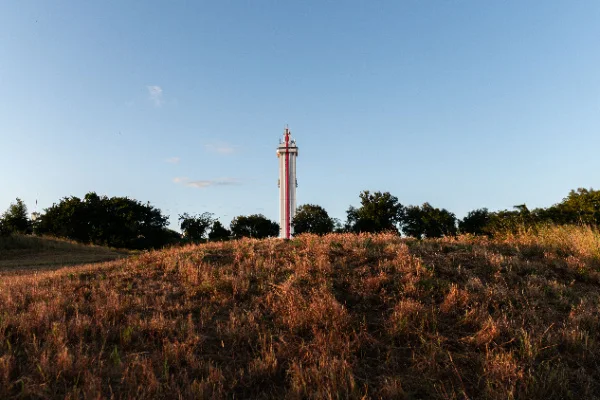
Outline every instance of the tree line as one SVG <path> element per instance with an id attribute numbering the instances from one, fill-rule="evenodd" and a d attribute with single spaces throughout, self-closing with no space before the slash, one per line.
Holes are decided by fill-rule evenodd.
<path id="1" fill-rule="evenodd" d="M 276 237 L 279 233 L 279 225 L 260 214 L 237 216 L 232 220 L 228 229 L 211 213 L 206 212 L 199 215 L 181 214 L 178 219 L 182 234 L 167 228 L 168 217 L 148 202 L 144 203 L 125 197 L 109 197 L 90 192 L 80 199 L 74 196 L 66 197 L 40 213 L 35 213 L 30 217 L 23 201 L 17 198 L 0 217 L 0 234 L 20 233 L 27 234 L 41 234 L 67 238 L 85 243 L 132 249 L 158 248 L 178 243 L 227 240 L 245 237 L 261 238 Z M 595 226 L 600 226 L 600 191 L 580 188 L 572 191 L 559 203 L 547 208 L 538 208 L 531 210 L 524 204 L 514 206 L 512 210 L 490 211 L 486 208 L 472 210 L 462 219 L 457 219 L 455 214 L 443 208 L 437 208 L 428 203 L 420 205 L 404 205 L 394 196 L 388 192 L 376 192 L 364 191 L 359 194 L 360 206 L 347 208 L 345 223 L 331 217 L 322 206 L 311 204 L 300 205 L 292 222 L 295 234 L 309 233 L 324 234 L 335 232 L 377 232 L 390 231 L 416 238 L 435 238 L 460 234 L 487 235 L 521 229 L 547 223 L 556 224 L 581 224 Z"/>
<path id="2" fill-rule="evenodd" d="M 144 203 L 127 197 L 114 197 L 100 196 L 92 191 L 81 198 L 74 196 L 66 197 L 40 213 L 33 213 L 30 218 L 25 203 L 18 197 L 0 217 L 0 236 L 13 233 L 47 235 L 65 238 L 85 243 L 130 249 L 147 249 L 160 248 L 169 245 L 210 240 L 228 240 L 232 238 L 252 237 L 259 238 L 274 237 L 279 235 L 279 225 L 260 214 L 236 217 L 232 220 L 228 229 L 209 212 L 198 215 L 190 215 L 186 213 L 179 215 L 179 223 L 182 234 L 168 228 L 168 217 L 148 202 Z"/>

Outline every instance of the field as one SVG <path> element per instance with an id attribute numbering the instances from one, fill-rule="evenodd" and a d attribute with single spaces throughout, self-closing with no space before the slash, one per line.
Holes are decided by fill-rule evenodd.
<path id="1" fill-rule="evenodd" d="M 28 273 L 47 270 L 54 270 L 70 265 L 108 261 L 128 256 L 129 252 L 99 246 L 85 245 L 66 240 L 49 237 L 43 237 L 20 235 L 12 235 L 5 237 L 0 236 L 0 277 L 8 275 Z"/>
<path id="2" fill-rule="evenodd" d="M 494 239 L 465 237 L 418 241 L 385 234 L 375 235 L 332 234 L 325 237 L 306 235 L 290 240 L 245 240 L 189 246 L 139 254 L 126 259 L 56 271 L 2 277 L 0 284 L 0 398 L 289 398 L 524 399 L 600 399 L 600 242 L 598 233 L 588 228 L 553 228 Z"/>

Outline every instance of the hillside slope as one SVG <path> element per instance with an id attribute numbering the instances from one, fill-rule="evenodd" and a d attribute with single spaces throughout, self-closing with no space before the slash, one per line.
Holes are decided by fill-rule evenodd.
<path id="1" fill-rule="evenodd" d="M 98 396 L 124 398 L 347 398 L 594 399 L 600 395 L 600 350 L 599 339 L 600 271 L 598 235 L 588 229 L 554 229 L 539 234 L 493 240 L 465 238 L 421 241 L 405 240 L 392 235 L 356 235 L 302 236 L 287 242 L 276 240 L 247 240 L 191 246 L 141 254 L 124 260 L 62 272 L 4 278 L 0 283 L 0 398 L 41 397 L 94 398 Z"/>
<path id="2" fill-rule="evenodd" d="M 10 236 L 0 236 L 0 276 L 12 274 L 28 273 L 34 271 L 56 269 L 64 266 L 114 260 L 129 255 L 127 251 L 92 245 L 86 245 L 63 239 L 25 235 L 14 234 Z"/>

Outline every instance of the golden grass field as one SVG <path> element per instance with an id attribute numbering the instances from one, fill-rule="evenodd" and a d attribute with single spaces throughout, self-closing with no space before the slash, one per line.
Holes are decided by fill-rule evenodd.
<path id="1" fill-rule="evenodd" d="M 304 235 L 291 240 L 247 240 L 186 246 L 144 253 L 121 260 L 54 271 L 0 277 L 0 398 L 138 398 L 381 399 L 600 399 L 600 242 L 598 233 L 589 228 L 553 228 L 494 239 L 466 237 L 418 241 L 387 234 L 373 235 L 333 234 L 323 237 Z"/>

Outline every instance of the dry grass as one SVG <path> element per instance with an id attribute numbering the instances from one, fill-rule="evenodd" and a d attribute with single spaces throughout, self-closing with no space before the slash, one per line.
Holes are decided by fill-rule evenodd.
<path id="1" fill-rule="evenodd" d="M 109 263 L 29 276 L 7 277 L 0 282 L 0 398 L 322 398 L 563 399 L 599 398 L 600 388 L 600 350 L 599 339 L 600 275 L 595 251 L 587 246 L 598 246 L 594 232 L 580 229 L 533 237 L 524 235 L 494 240 L 465 237 L 421 242 L 388 235 L 356 235 L 302 236 L 288 242 L 276 240 L 247 240 L 174 248 Z"/>
<path id="2" fill-rule="evenodd" d="M 100 246 L 86 245 L 64 239 L 26 235 L 13 235 L 5 237 L 0 236 L 0 276 L 28 273 L 46 270 L 55 270 L 64 266 L 109 261 L 125 257 L 131 253 L 127 251 L 108 248 Z"/>

